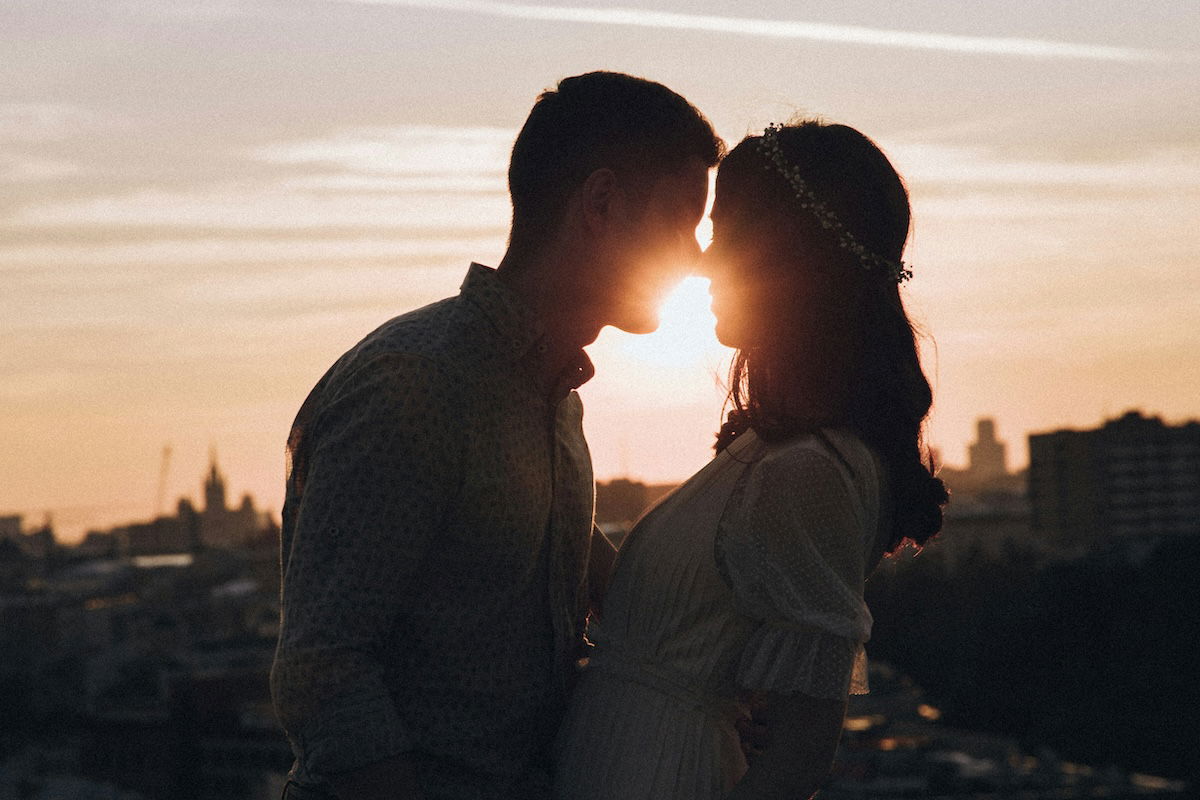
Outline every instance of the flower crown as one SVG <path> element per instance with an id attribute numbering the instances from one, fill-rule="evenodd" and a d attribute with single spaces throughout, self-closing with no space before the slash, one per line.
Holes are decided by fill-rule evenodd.
<path id="1" fill-rule="evenodd" d="M 774 169 L 788 182 L 799 202 L 800 208 L 809 210 L 824 229 L 831 230 L 838 238 L 839 247 L 852 253 L 858 257 L 863 268 L 869 270 L 881 270 L 897 283 L 902 283 L 913 276 L 911 268 L 902 261 L 893 261 L 880 256 L 860 243 L 838 218 L 835 213 L 823 204 L 801 176 L 800 167 L 789 163 L 779 143 L 779 135 L 783 128 L 778 122 L 767 126 L 757 144 L 758 149 L 767 159 L 766 169 Z"/>

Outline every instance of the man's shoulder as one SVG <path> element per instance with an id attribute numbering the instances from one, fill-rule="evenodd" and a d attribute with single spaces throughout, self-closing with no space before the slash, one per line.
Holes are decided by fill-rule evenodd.
<path id="1" fill-rule="evenodd" d="M 372 365 L 406 363 L 427 365 L 457 380 L 466 380 L 477 371 L 477 366 L 494 348 L 494 332 L 483 315 L 461 295 L 455 295 L 396 316 L 376 328 L 343 354 L 327 373 L 326 382 L 338 383 Z"/>
<path id="2" fill-rule="evenodd" d="M 368 334 L 344 355 L 343 359 L 359 363 L 373 360 L 383 355 L 404 355 L 435 361 L 451 360 L 453 347 L 470 326 L 469 311 L 462 308 L 461 298 L 454 295 L 392 318 Z"/>

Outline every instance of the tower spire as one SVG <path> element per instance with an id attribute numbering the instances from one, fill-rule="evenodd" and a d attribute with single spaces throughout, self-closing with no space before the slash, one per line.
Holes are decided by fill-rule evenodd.
<path id="1" fill-rule="evenodd" d="M 227 511 L 225 481 L 217 466 L 217 455 L 215 445 L 210 445 L 210 468 L 204 484 L 205 508 L 206 513 L 220 513 Z"/>

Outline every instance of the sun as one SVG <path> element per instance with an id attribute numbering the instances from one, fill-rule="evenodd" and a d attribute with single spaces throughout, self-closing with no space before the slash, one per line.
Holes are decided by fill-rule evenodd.
<path id="1" fill-rule="evenodd" d="M 692 276 L 684 279 L 665 297 L 660 307 L 660 326 L 653 334 L 623 338 L 621 349 L 628 355 L 645 364 L 682 367 L 695 366 L 714 367 L 732 351 L 718 343 L 715 334 L 715 319 L 710 309 L 709 282 L 707 278 Z"/>

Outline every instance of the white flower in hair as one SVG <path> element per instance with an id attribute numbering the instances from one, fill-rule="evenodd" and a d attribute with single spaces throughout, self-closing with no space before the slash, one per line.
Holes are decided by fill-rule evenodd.
<path id="1" fill-rule="evenodd" d="M 913 274 L 911 268 L 902 261 L 892 261 L 878 255 L 861 244 L 830 209 L 820 201 L 801 176 L 800 166 L 789 164 L 779 142 L 779 135 L 783 126 L 772 122 L 764 131 L 756 146 L 768 161 L 767 168 L 776 170 L 789 184 L 799 202 L 799 207 L 811 212 L 823 229 L 832 230 L 837 237 L 839 247 L 849 251 L 859 258 L 861 265 L 867 270 L 882 270 L 899 284 L 911 278 Z"/>

